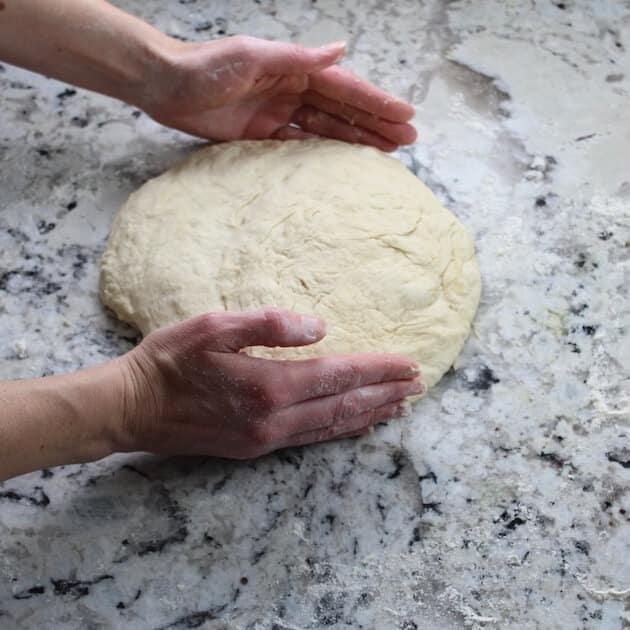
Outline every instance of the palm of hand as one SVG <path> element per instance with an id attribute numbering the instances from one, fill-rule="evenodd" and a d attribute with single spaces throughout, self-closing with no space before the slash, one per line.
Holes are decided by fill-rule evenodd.
<path id="1" fill-rule="evenodd" d="M 387 151 L 415 140 L 415 129 L 405 122 L 414 114 L 409 105 L 390 96 L 368 83 L 333 65 L 343 53 L 342 45 L 311 49 L 246 37 L 233 37 L 202 44 L 186 44 L 174 54 L 172 63 L 177 79 L 162 105 L 149 112 L 159 122 L 195 135 L 216 140 L 230 140 L 242 138 L 301 138 L 320 135 L 373 145 Z"/>

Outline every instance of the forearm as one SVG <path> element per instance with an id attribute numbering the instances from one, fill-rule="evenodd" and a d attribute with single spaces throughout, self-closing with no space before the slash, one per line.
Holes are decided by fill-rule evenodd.
<path id="1" fill-rule="evenodd" d="M 40 73 L 144 107 L 151 103 L 154 80 L 162 71 L 162 53 L 174 41 L 149 25 L 101 0 L 3 0 L 0 12 L 0 60 Z"/>
<path id="2" fill-rule="evenodd" d="M 0 480 L 5 479 L 35 470 L 64 464 L 79 463 L 96 460 L 111 454 L 115 440 L 115 429 L 124 411 L 124 388 L 123 359 L 117 359 L 104 364 L 68 375 L 4 383 L 0 383 Z"/>

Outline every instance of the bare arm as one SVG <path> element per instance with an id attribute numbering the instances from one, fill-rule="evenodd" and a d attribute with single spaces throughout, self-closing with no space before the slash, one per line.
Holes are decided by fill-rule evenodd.
<path id="1" fill-rule="evenodd" d="M 115 423 L 123 414 L 124 359 L 118 359 L 102 365 L 67 375 L 0 383 L 0 481 L 29 471 L 66 464 L 87 462 L 99 459 L 111 453 L 115 435 Z"/>
<path id="2" fill-rule="evenodd" d="M 4 9 L 0 13 L 0 58 L 12 64 L 133 103 L 142 98 L 143 92 L 153 82 L 150 73 L 159 73 L 160 49 L 169 43 L 169 38 L 142 21 L 101 0 L 3 0 Z"/>

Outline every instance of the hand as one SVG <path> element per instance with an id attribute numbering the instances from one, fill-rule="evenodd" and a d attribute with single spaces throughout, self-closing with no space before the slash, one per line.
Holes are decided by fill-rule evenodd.
<path id="1" fill-rule="evenodd" d="M 237 36 L 199 44 L 183 43 L 171 40 L 163 54 L 165 71 L 157 74 L 152 99 L 144 109 L 158 122 L 201 137 L 217 140 L 275 138 L 282 139 L 303 138 L 319 135 L 356 143 L 373 145 L 385 151 L 392 151 L 399 145 L 412 143 L 416 137 L 415 129 L 408 122 L 414 115 L 413 107 L 334 65 L 344 54 L 344 44 L 340 43 L 318 48 L 312 48 L 242 36 Z"/>
<path id="2" fill-rule="evenodd" d="M 251 357 L 239 350 L 249 346 L 299 346 L 313 343 L 325 336 L 323 321 L 280 309 L 264 309 L 245 313 L 221 312 L 205 314 L 153 333 L 127 355 L 127 387 L 125 411 L 117 450 L 145 450 L 167 454 L 191 454 L 238 458 L 255 457 L 280 448 L 364 434 L 376 423 L 408 414 L 409 407 L 404 398 L 424 391 L 417 366 L 408 359 L 393 354 L 338 356 L 296 361 L 269 360 Z"/>

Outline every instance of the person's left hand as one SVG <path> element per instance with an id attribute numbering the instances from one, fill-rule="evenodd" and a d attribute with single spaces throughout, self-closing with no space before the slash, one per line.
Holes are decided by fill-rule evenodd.
<path id="1" fill-rule="evenodd" d="M 157 86 L 150 95 L 144 108 L 150 116 L 159 122 L 197 136 L 215 140 L 254 139 L 270 138 L 283 139 L 298 139 L 319 135 L 350 142 L 372 145 L 386 151 L 393 151 L 400 145 L 413 143 L 417 131 L 407 122 L 415 115 L 412 106 L 384 92 L 368 82 L 335 65 L 344 54 L 344 44 L 340 43 L 318 48 L 312 48 L 243 36 L 236 36 L 198 44 L 173 42 L 163 56 L 164 62 L 156 79 Z"/>

